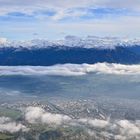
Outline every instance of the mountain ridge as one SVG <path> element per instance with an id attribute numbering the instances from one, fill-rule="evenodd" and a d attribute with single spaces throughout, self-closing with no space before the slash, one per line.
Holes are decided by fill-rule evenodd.
<path id="1" fill-rule="evenodd" d="M 140 46 L 140 39 L 129 39 L 125 38 L 109 37 L 101 37 L 91 36 L 83 37 L 83 38 L 75 36 L 69 36 L 71 35 L 67 36 L 63 39 L 56 40 L 38 39 L 29 40 L 25 41 L 9 41 L 9 40 L 4 38 L 0 38 L 0 48 L 5 48 L 10 47 L 17 48 L 24 47 L 22 48 L 33 49 L 43 48 L 56 47 L 62 47 L 62 46 L 67 48 L 71 47 L 71 48 L 75 47 L 86 48 L 106 49 L 114 49 L 118 46 L 127 47 Z"/>
<path id="2" fill-rule="evenodd" d="M 23 47 L 17 48 L 10 47 L 8 48 L 0 48 L 0 65 L 3 66 L 7 66 L 5 65 L 12 66 L 23 65 L 42 66 L 49 66 L 57 64 L 64 64 L 68 63 L 77 64 L 87 63 L 88 64 L 92 64 L 100 62 L 100 63 L 104 62 L 111 63 L 130 64 L 139 64 L 140 62 L 140 54 L 136 53 L 135 50 L 131 51 L 131 48 L 127 48 L 118 46 L 114 49 L 105 49 L 87 48 L 73 47 L 57 46 L 53 46 L 53 47 L 33 49 L 28 49 Z M 68 48 L 66 49 L 63 48 Z"/>

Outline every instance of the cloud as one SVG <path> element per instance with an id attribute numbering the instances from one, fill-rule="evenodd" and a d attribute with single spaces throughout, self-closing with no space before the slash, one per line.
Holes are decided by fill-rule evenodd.
<path id="1" fill-rule="evenodd" d="M 65 64 L 61 65 L 47 66 L 0 66 L 0 73 L 1 77 L 3 75 L 50 75 L 67 76 L 77 76 L 84 75 L 90 73 L 103 73 L 107 74 L 128 75 L 126 74 L 131 75 L 131 74 L 133 75 L 140 74 L 140 65 L 126 65 L 111 63 L 113 64 L 105 63 L 98 63 L 94 64 Z"/>
<path id="2" fill-rule="evenodd" d="M 24 13 L 30 15 L 34 14 L 35 12 L 42 11 L 46 11 L 46 9 L 51 11 L 55 11 L 57 16 L 59 13 L 60 15 L 60 10 L 63 14 L 66 10 L 74 8 L 79 7 L 79 2 L 81 7 L 89 6 L 90 5 L 92 1 L 90 0 L 80 0 L 82 1 L 78 0 L 77 1 L 71 0 L 73 1 L 69 0 L 66 1 L 64 0 L 57 1 L 53 0 L 46 0 L 42 1 L 38 0 L 33 0 L 27 1 L 29 0 L 22 1 L 14 0 L 16 1 L 4 0 L 6 1 L 2 0 L 0 2 L 0 11 L 1 15 L 4 14 L 6 14 L 14 12 L 19 12 Z"/>
<path id="3" fill-rule="evenodd" d="M 119 120 L 121 121 L 117 122 L 118 127 L 119 125 L 119 130 L 122 136 L 127 136 L 128 137 L 135 136 L 139 135 L 140 137 L 140 128 L 137 126 L 138 125 L 127 120 Z"/>
<path id="4" fill-rule="evenodd" d="M 104 120 L 100 119 L 92 118 L 85 118 L 73 119 L 68 116 L 63 114 L 59 114 L 51 113 L 46 111 L 40 107 L 34 107 L 30 106 L 25 109 L 23 114 L 24 114 L 23 118 L 25 118 L 25 123 L 28 127 L 28 123 L 31 124 L 38 124 L 39 126 L 42 125 L 46 124 L 46 128 L 49 124 L 51 127 L 55 127 L 61 125 L 73 127 L 80 127 L 85 132 L 93 138 L 102 140 L 106 139 L 125 140 L 133 140 L 131 139 L 139 140 L 140 138 L 140 120 L 133 121 L 123 120 L 113 120 L 109 119 L 109 118 Z M 10 118 L 6 117 L 0 117 L 0 132 L 4 132 L 15 133 L 21 131 L 23 132 L 27 132 L 29 129 L 24 125 L 11 120 Z"/>
<path id="5" fill-rule="evenodd" d="M 139 10 L 140 6 L 140 1 L 138 0 L 132 0 L 134 1 L 130 0 L 122 0 L 124 1 L 120 0 L 116 0 L 114 1 L 110 0 L 106 1 L 108 0 L 103 1 L 106 3 L 103 3 L 107 6 L 117 8 L 126 8 L 135 10 Z"/>
<path id="6" fill-rule="evenodd" d="M 13 1 L 9 0 L 0 0 L 0 21 L 1 25 L 0 30 L 4 32 L 1 36 L 3 36 L 12 39 L 21 39 L 19 40 L 25 39 L 32 38 L 36 37 L 32 34 L 35 32 L 38 33 L 40 38 L 59 38 L 61 32 L 67 32 L 67 34 L 82 35 L 94 34 L 101 36 L 105 35 L 106 36 L 125 36 L 138 37 L 140 34 L 138 31 L 139 27 L 140 7 L 140 1 L 138 0 L 96 0 L 58 0 L 60 1 L 52 0 L 42 0 L 44 1 L 36 0 L 26 0 L 22 1 L 16 0 Z M 63 35 L 60 36 L 63 37 Z"/>
<path id="7" fill-rule="evenodd" d="M 124 140 L 133 140 L 131 139 L 139 140 L 140 138 L 140 127 L 137 123 L 136 121 L 120 120 L 116 120 L 112 121 L 108 119 L 108 120 L 91 119 L 83 118 L 85 119 L 81 119 L 77 120 L 78 122 L 86 125 L 87 127 L 88 129 L 89 127 L 91 128 L 86 130 L 89 134 L 90 135 L 96 137 L 96 139 L 107 139 Z M 100 132 L 100 134 L 97 133 L 99 132 L 95 130 L 99 130 Z"/>
<path id="8" fill-rule="evenodd" d="M 77 12 L 79 16 L 80 15 L 82 14 L 78 13 L 79 12 L 79 8 L 83 8 L 88 9 L 92 7 L 97 8 L 97 7 L 106 8 L 106 7 L 111 8 L 122 9 L 137 10 L 140 8 L 140 4 L 139 0 L 135 0 L 133 1 L 129 0 L 125 0 L 121 1 L 121 0 L 116 1 L 108 0 L 75 0 L 58 0 L 60 1 L 52 0 L 46 0 L 42 1 L 38 0 L 32 0 L 28 1 L 28 0 L 21 1 L 15 0 L 16 1 L 4 0 L 0 0 L 0 11 L 1 15 L 17 12 L 22 13 L 29 15 L 34 15 L 38 13 L 38 12 L 51 11 L 55 11 L 56 15 L 54 15 L 54 19 L 59 19 L 67 15 L 70 16 L 70 14 L 68 14 L 68 11 L 72 11 L 74 10 L 76 14 L 72 14 L 72 16 L 77 16 Z M 80 12 L 82 13 L 82 9 Z"/>
<path id="9" fill-rule="evenodd" d="M 13 121 L 9 118 L 7 117 L 0 117 L 0 132 L 8 132 L 13 133 L 21 131 L 26 132 L 24 131 L 28 131 L 27 127 L 21 124 L 22 123 L 17 123 Z"/>
<path id="10" fill-rule="evenodd" d="M 30 123 L 34 123 L 32 124 L 37 123 L 39 123 L 53 125 L 61 125 L 66 123 L 67 121 L 67 124 L 70 120 L 71 122 L 71 118 L 65 115 L 57 114 L 55 114 L 47 112 L 41 108 L 37 107 L 28 107 L 25 111 L 25 120 L 29 122 Z"/>
<path id="11" fill-rule="evenodd" d="M 29 107 L 25 109 L 25 119 L 28 123 L 35 124 L 43 125 L 45 124 L 53 126 L 62 125 L 72 126 L 72 127 L 76 126 L 80 127 L 86 132 L 93 138 L 99 139 L 101 140 L 106 139 L 125 140 L 133 140 L 131 139 L 139 140 L 140 138 L 140 121 L 136 120 L 138 121 L 119 120 L 112 120 L 108 119 L 104 120 L 91 118 L 87 118 L 73 119 L 66 115 L 60 114 L 56 114 L 47 112 L 43 109 L 39 107 Z"/>
<path id="12" fill-rule="evenodd" d="M 115 1 L 109 0 L 78 0 L 62 0 L 58 1 L 54 0 L 46 0 L 42 1 L 38 0 L 32 0 L 28 1 L 28 0 L 21 1 L 15 0 L 16 1 L 4 0 L 0 0 L 1 7 L 19 7 L 24 7 L 31 8 L 31 10 L 41 8 L 48 8 L 46 7 L 55 8 L 63 8 L 61 9 L 70 8 L 81 7 L 94 6 L 109 7 L 126 8 L 135 8 L 140 7 L 140 1 L 138 0 L 120 0 Z"/>
<path id="13" fill-rule="evenodd" d="M 137 16 L 118 16 L 118 13 L 117 16 L 113 14 L 111 17 L 106 15 L 103 16 L 106 18 L 101 18 L 100 16 L 94 17 L 94 13 L 90 18 L 86 18 L 86 15 L 85 17 L 80 19 L 78 18 L 71 19 L 70 17 L 65 21 L 66 20 L 59 22 L 54 21 L 50 21 L 50 19 L 40 20 L 40 18 L 37 22 L 36 20 L 32 20 L 32 18 L 24 19 L 18 17 L 17 19 L 13 21 L 9 20 L 12 18 L 8 18 L 6 21 L 0 18 L 0 22 L 1 24 L 0 28 L 3 33 L 3 35 L 1 32 L 0 36 L 9 38 L 15 40 L 15 39 L 20 40 L 28 40 L 34 38 L 40 38 L 47 39 L 45 38 L 54 39 L 60 39 L 64 37 L 65 35 L 60 33 L 65 32 L 67 36 L 68 35 L 74 35 L 82 37 L 85 36 L 89 35 L 104 36 L 116 36 L 120 37 L 133 38 L 138 37 L 140 36 L 140 32 L 138 32 L 139 27 L 140 23 L 140 18 Z M 39 34 L 40 35 L 36 37 L 32 34 L 35 32 Z M 50 18 L 56 18 L 60 19 L 59 16 L 55 17 L 57 14 Z M 90 13 L 86 14 L 89 15 L 89 14 Z"/>
<path id="14" fill-rule="evenodd" d="M 108 120 L 104 120 L 94 119 L 79 119 L 78 121 L 81 123 L 83 123 L 92 127 L 99 128 L 106 128 L 107 127 L 109 123 Z"/>
<path id="15" fill-rule="evenodd" d="M 0 38 L 0 44 L 3 44 L 7 42 L 7 39 L 5 38 Z"/>

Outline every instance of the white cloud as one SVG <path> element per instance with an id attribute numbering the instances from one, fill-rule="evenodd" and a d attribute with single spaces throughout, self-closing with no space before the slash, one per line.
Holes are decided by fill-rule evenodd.
<path id="1" fill-rule="evenodd" d="M 115 74 L 134 74 L 140 74 L 140 65 L 127 65 L 117 64 L 101 63 L 98 63 L 94 64 L 65 64 L 61 65 L 47 66 L 0 66 L 0 75 L 52 75 L 69 76 L 74 76 L 85 75 L 85 74 L 94 72 L 97 73 Z"/>
<path id="2" fill-rule="evenodd" d="M 34 5 L 36 7 L 42 6 L 43 7 L 41 8 L 46 7 L 50 6 L 48 7 L 69 8 L 78 7 L 82 6 L 80 7 L 89 6 L 101 6 L 118 7 L 123 7 L 123 8 L 127 7 L 125 8 L 129 7 L 127 8 L 139 7 L 140 3 L 140 1 L 138 0 L 122 0 L 124 1 L 120 0 L 113 0 L 115 1 L 109 0 L 99 0 L 101 1 L 97 0 L 67 0 L 68 1 L 64 0 L 58 0 L 60 1 L 52 0 L 42 0 L 44 1 L 36 0 L 32 0 L 28 1 L 28 0 L 21 1 L 15 0 L 16 1 L 6 0 L 0 0 L 1 6 L 23 6 L 32 7 Z"/>
<path id="3" fill-rule="evenodd" d="M 107 6 L 115 8 L 124 8 L 128 9 L 126 8 L 133 10 L 139 10 L 140 6 L 140 1 L 138 0 L 113 0 L 115 1 L 109 0 L 104 0 L 105 3 L 103 3 Z"/>
<path id="4" fill-rule="evenodd" d="M 7 39 L 5 38 L 0 38 L 0 44 L 3 44 L 7 42 Z"/>
<path id="5" fill-rule="evenodd" d="M 22 132 L 27 131 L 28 131 L 27 127 L 21 124 L 22 123 L 17 123 L 13 121 L 9 118 L 5 117 L 0 117 L 0 132 L 7 132 L 14 133 L 20 131 L 24 131 Z"/>
<path id="6" fill-rule="evenodd" d="M 6 14 L 12 12 L 20 12 L 25 13 L 30 15 L 37 11 L 53 10 L 57 12 L 58 15 L 60 12 L 60 10 L 64 12 L 66 10 L 70 8 L 83 7 L 89 6 L 92 2 L 92 0 L 76 0 L 78 1 L 70 0 L 62 0 L 58 1 L 54 0 L 46 0 L 42 1 L 38 0 L 33 0 L 27 1 L 29 0 L 19 1 L 17 0 L 13 1 L 7 0 L 3 1 L 5 0 L 0 0 L 0 13 L 2 14 Z"/>
<path id="7" fill-rule="evenodd" d="M 140 14 L 140 1 L 138 0 L 80 0 L 42 0 L 44 1 L 36 0 L 23 0 L 25 1 L 17 0 L 0 0 L 0 16 L 6 15 L 14 12 L 23 13 L 32 16 L 24 20 L 24 16 L 14 17 L 11 16 L 9 19 L 6 18 L 6 22 L 3 18 L 1 19 L 2 23 L 0 28 L 5 34 L 2 36 L 8 36 L 8 38 L 17 38 L 21 39 L 26 38 L 33 38 L 33 32 L 39 33 L 41 38 L 45 38 L 46 36 L 49 38 L 56 38 L 60 37 L 60 32 L 66 32 L 67 34 L 82 35 L 89 34 L 101 36 L 127 36 L 136 37 L 140 36 L 140 34 L 138 31 L 140 22 L 139 18 Z M 104 14 L 104 11 L 101 10 L 101 8 L 110 8 L 118 9 L 122 10 L 122 12 L 113 14 L 113 9 L 112 9 L 112 13 L 108 14 Z M 90 12 L 87 10 L 91 9 L 95 9 L 99 7 L 99 13 L 104 15 L 104 18 L 101 17 L 95 14 L 94 11 Z M 47 14 L 47 10 L 54 13 L 51 15 Z M 126 12 L 126 14 L 123 13 L 123 10 Z M 28 22 L 23 22 L 26 20 Z M 129 14 L 127 14 L 127 10 Z M 84 18 L 81 17 L 84 16 Z M 69 19 L 67 20 L 64 19 Z M 20 20 L 20 25 L 19 23 Z M 13 34 L 14 31 L 14 36 Z"/>
<path id="8" fill-rule="evenodd" d="M 140 127 L 138 126 L 136 121 L 131 121 L 133 122 L 126 120 L 113 120 L 115 121 L 107 120 L 93 119 L 89 119 L 85 118 L 83 119 L 79 119 L 78 122 L 81 123 L 85 124 L 88 128 L 90 125 L 90 128 L 96 128 L 93 130 L 89 130 L 87 129 L 89 134 L 92 136 L 96 137 L 98 139 L 112 139 L 112 138 L 116 140 L 133 140 L 131 139 L 139 140 L 140 138 Z M 99 135 L 97 131 L 96 133 L 96 129 L 98 129 L 100 130 L 100 134 Z"/>
<path id="9" fill-rule="evenodd" d="M 30 123 L 34 123 L 32 124 L 37 123 L 39 123 L 53 125 L 61 125 L 66 123 L 67 121 L 67 124 L 70 120 L 71 122 L 71 118 L 65 115 L 57 114 L 55 114 L 47 112 L 41 108 L 37 107 L 28 107 L 25 111 L 25 120 L 29 122 Z"/>
<path id="10" fill-rule="evenodd" d="M 140 135 L 140 128 L 135 125 L 137 124 L 132 123 L 127 120 L 119 120 L 121 121 L 117 122 L 118 126 L 119 124 L 120 130 L 121 135 L 126 136 L 130 136 L 133 135 L 131 136 Z"/>
<path id="11" fill-rule="evenodd" d="M 1 32 L 5 32 L 4 33 L 0 35 L 2 36 L 13 39 L 13 40 L 17 39 L 24 40 L 24 39 L 28 40 L 34 38 L 40 38 L 47 39 L 45 38 L 54 39 L 59 39 L 64 37 L 64 33 L 62 36 L 62 32 L 66 33 L 66 35 L 74 35 L 82 37 L 85 36 L 89 35 L 102 36 L 116 36 L 120 37 L 133 38 L 138 37 L 140 36 L 140 32 L 138 31 L 140 23 L 140 18 L 135 16 L 134 17 L 130 16 L 126 16 L 118 17 L 114 16 L 110 18 L 106 17 L 103 19 L 96 19 L 80 21 L 75 20 L 67 22 L 59 22 L 47 20 L 48 19 L 41 21 L 35 21 L 33 22 L 29 20 L 30 21 L 24 22 L 19 22 L 21 23 L 15 21 L 9 22 L 2 21 L 1 27 L 0 28 Z M 35 32 L 40 34 L 36 37 L 32 35 Z M 58 14 L 51 18 L 61 19 L 61 16 L 59 17 L 60 16 L 54 17 Z"/>
<path id="12" fill-rule="evenodd" d="M 91 118 L 87 118 L 73 119 L 66 115 L 62 114 L 58 114 L 47 112 L 43 109 L 39 107 L 35 107 L 29 106 L 31 107 L 27 107 L 24 111 L 24 116 L 27 126 L 29 122 L 31 124 L 36 124 L 43 125 L 45 124 L 50 125 L 55 127 L 61 125 L 74 126 L 72 127 L 76 126 L 80 127 L 86 132 L 93 138 L 99 139 L 101 140 L 106 139 L 125 140 L 133 140 L 131 139 L 139 140 L 140 138 L 140 121 L 138 120 L 134 121 L 122 120 L 113 120 L 109 119 L 105 120 Z M 20 123 L 15 122 L 10 119 L 11 118 L 4 117 L 0 117 L 0 132 L 5 132 L 14 133 L 20 131 L 21 131 L 25 132 L 29 130 L 27 127 Z"/>
<path id="13" fill-rule="evenodd" d="M 111 119 L 104 120 L 91 118 L 87 118 L 73 119 L 68 116 L 62 114 L 58 114 L 50 113 L 46 112 L 46 111 L 39 107 L 28 107 L 25 111 L 25 119 L 30 123 L 35 123 L 40 125 L 43 124 L 47 124 L 53 126 L 61 125 L 76 126 L 76 125 L 84 129 L 91 137 L 102 140 L 105 139 L 125 140 L 133 140 L 131 139 L 139 140 L 140 138 L 140 125 L 139 121 L 118 120 L 109 120 Z"/>
<path id="14" fill-rule="evenodd" d="M 117 8 L 121 8 L 125 9 L 125 8 L 134 10 L 138 10 L 140 7 L 140 1 L 138 0 L 114 0 L 116 1 L 108 0 L 75 0 L 58 0 L 60 1 L 52 0 L 42 0 L 44 1 L 36 0 L 26 0 L 22 1 L 16 0 L 13 1 L 9 0 L 0 0 L 0 13 L 3 14 L 9 13 L 12 12 L 22 12 L 27 14 L 31 14 L 35 12 L 36 11 L 49 9 L 57 11 L 59 14 L 59 10 L 63 11 L 74 8 L 85 7 L 104 7 Z"/>
<path id="15" fill-rule="evenodd" d="M 79 119 L 78 121 L 81 123 L 83 123 L 92 127 L 99 128 L 105 128 L 109 125 L 109 121 L 107 120 L 93 119 Z"/>
<path id="16" fill-rule="evenodd" d="M 53 29 L 57 29 L 57 31 L 61 31 L 66 32 L 67 30 L 68 34 L 76 34 L 82 36 L 89 35 L 106 36 L 113 36 L 126 37 L 130 37 L 132 38 L 140 36 L 140 33 L 138 32 L 137 31 L 139 27 L 140 23 L 140 18 L 136 17 L 128 16 L 125 17 L 124 16 L 115 18 L 117 17 L 110 18 L 106 17 L 105 19 L 95 19 L 82 22 L 76 23 L 56 23 L 47 24 L 47 27 L 53 30 Z"/>

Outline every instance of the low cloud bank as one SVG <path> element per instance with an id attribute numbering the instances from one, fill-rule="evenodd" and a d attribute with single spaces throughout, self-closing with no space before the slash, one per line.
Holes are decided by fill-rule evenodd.
<path id="1" fill-rule="evenodd" d="M 65 123 L 67 123 L 71 121 L 71 118 L 69 116 L 60 114 L 54 114 L 47 112 L 45 112 L 42 108 L 36 107 L 28 107 L 25 111 L 25 120 L 29 122 L 30 123 L 40 123 L 44 124 L 57 125 L 61 125 Z"/>
<path id="2" fill-rule="evenodd" d="M 94 72 L 97 73 L 115 74 L 121 75 L 122 74 L 140 74 L 140 65 L 127 65 L 117 64 L 101 63 L 97 63 L 95 64 L 65 64 L 61 65 L 47 66 L 0 66 L 0 75 L 52 75 L 69 76 L 74 76 L 85 75 L 85 74 Z"/>
<path id="3" fill-rule="evenodd" d="M 133 140 L 131 139 L 139 140 L 140 138 L 140 122 L 138 121 L 119 120 L 111 121 L 112 120 L 107 120 L 91 119 L 79 119 L 78 122 L 84 124 L 82 125 L 86 125 L 88 128 L 92 128 L 88 130 L 89 135 L 93 136 L 98 139 L 102 139 L 101 140 L 104 138 L 108 139 L 123 140 Z M 100 131 L 100 134 L 98 134 L 98 131 L 96 133 L 96 129 Z"/>
<path id="4" fill-rule="evenodd" d="M 50 113 L 39 107 L 34 107 L 30 106 L 32 107 L 28 107 L 24 110 L 24 114 L 23 118 L 25 118 L 26 123 L 27 121 L 27 126 L 26 126 L 22 124 L 11 120 L 10 118 L 6 117 L 0 117 L 0 132 L 4 132 L 15 133 L 21 131 L 26 132 L 30 129 L 27 127 L 29 123 L 30 124 L 35 124 L 42 125 L 46 124 L 46 127 L 50 125 L 51 127 L 62 126 L 60 125 L 75 127 L 80 127 L 90 136 L 95 139 L 99 139 L 102 140 L 106 139 L 111 140 L 111 139 L 118 140 L 139 140 L 140 138 L 140 120 L 133 121 L 123 120 L 112 120 L 108 119 L 104 120 L 91 118 L 87 118 L 73 119 L 66 115 Z"/>
<path id="5" fill-rule="evenodd" d="M 26 132 L 24 131 L 28 131 L 28 129 L 26 128 L 27 127 L 22 124 L 21 123 L 17 123 L 11 120 L 10 118 L 6 117 L 0 117 L 0 132 L 8 132 L 13 133 L 21 131 Z"/>
<path id="6" fill-rule="evenodd" d="M 56 126 L 58 125 L 62 125 L 64 124 L 70 126 L 80 126 L 86 130 L 89 135 L 97 139 L 101 139 L 99 140 L 106 139 L 125 140 L 133 140 L 131 139 L 139 140 L 140 138 L 140 121 L 136 121 L 120 120 L 109 120 L 111 119 L 104 120 L 88 118 L 74 119 L 73 119 L 66 115 L 49 113 L 42 109 L 43 108 L 35 107 L 28 107 L 25 111 L 25 119 L 28 123 L 35 124 L 44 124 Z"/>

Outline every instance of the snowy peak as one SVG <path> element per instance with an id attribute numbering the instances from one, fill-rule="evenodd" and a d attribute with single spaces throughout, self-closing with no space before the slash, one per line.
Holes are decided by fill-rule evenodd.
<path id="1" fill-rule="evenodd" d="M 136 45 L 140 46 L 140 39 L 129 39 L 125 38 L 109 37 L 103 37 L 89 36 L 81 38 L 76 36 L 69 36 L 71 35 L 67 36 L 63 39 L 59 40 L 55 40 L 51 41 L 46 39 L 36 39 L 25 41 L 9 41 L 5 38 L 0 38 L 0 46 L 1 48 L 6 47 L 12 47 L 17 48 L 22 47 L 30 49 L 33 48 L 39 48 L 56 47 L 62 46 L 69 47 L 76 47 L 89 48 L 106 49 L 115 49 L 117 45 L 118 46 L 129 47 L 136 46 Z"/>
<path id="2" fill-rule="evenodd" d="M 3 44 L 7 43 L 7 39 L 5 38 L 0 38 L 0 44 Z"/>

